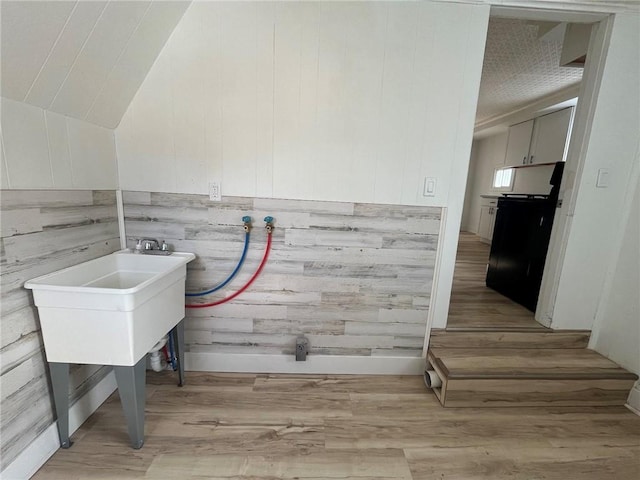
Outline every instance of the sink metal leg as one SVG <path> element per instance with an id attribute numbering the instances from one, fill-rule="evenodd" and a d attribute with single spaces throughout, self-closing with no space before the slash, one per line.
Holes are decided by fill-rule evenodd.
<path id="1" fill-rule="evenodd" d="M 57 425 L 61 448 L 65 449 L 70 447 L 72 443 L 69 438 L 69 363 L 50 362 L 49 367 L 53 391 L 55 408 L 57 417 Z"/>
<path id="2" fill-rule="evenodd" d="M 185 343 L 184 342 L 184 318 L 175 327 L 172 333 L 174 333 L 175 345 L 177 355 L 178 365 L 179 382 L 178 385 L 182 387 L 185 383 L 184 364 Z"/>
<path id="3" fill-rule="evenodd" d="M 145 398 L 146 356 L 145 356 L 134 366 L 113 366 L 115 374 L 119 393 L 127 425 L 132 447 L 136 449 L 142 448 L 144 441 L 144 420 Z"/>

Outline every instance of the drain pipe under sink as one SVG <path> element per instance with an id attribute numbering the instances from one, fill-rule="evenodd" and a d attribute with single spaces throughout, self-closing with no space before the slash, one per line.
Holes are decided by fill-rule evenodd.
<path id="1" fill-rule="evenodd" d="M 149 352 L 150 367 L 155 371 L 158 372 L 165 370 L 162 364 L 162 358 L 161 351 L 163 347 L 167 344 L 168 340 L 168 335 L 166 335 L 159 340 Z"/>

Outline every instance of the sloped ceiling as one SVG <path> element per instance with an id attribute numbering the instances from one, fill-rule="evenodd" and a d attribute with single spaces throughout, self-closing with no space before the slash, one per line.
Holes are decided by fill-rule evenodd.
<path id="1" fill-rule="evenodd" d="M 581 81 L 583 70 L 579 68 L 559 66 L 562 49 L 562 38 L 538 38 L 538 26 L 530 24 L 524 20 L 508 18 L 491 17 L 489 23 L 476 118 L 476 124 L 496 116 L 514 111 L 523 106 L 576 84 Z"/>
<path id="2" fill-rule="evenodd" d="M 80 1 L 66 1 L 4 1 L 0 2 L 1 26 L 1 95 L 7 97 L 108 128 L 116 127 L 159 53 L 189 5 L 188 1 Z"/>

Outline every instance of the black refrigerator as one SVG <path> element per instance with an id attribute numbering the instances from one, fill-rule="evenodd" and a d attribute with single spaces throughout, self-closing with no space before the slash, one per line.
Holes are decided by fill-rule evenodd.
<path id="1" fill-rule="evenodd" d="M 496 220 L 486 278 L 486 285 L 534 312 L 536 308 L 557 203 L 559 186 L 564 164 L 560 163 L 556 167 L 550 183 L 554 186 L 549 195 L 506 195 L 498 199 Z"/>

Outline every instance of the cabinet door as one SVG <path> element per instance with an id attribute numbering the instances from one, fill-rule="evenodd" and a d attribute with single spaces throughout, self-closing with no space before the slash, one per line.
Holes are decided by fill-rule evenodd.
<path id="1" fill-rule="evenodd" d="M 526 203 L 507 203 L 499 206 L 496 223 L 496 238 L 492 244 L 486 280 L 487 286 L 530 309 L 528 282 L 530 267 L 529 240 L 532 235 L 531 228 L 532 222 L 531 205 Z"/>
<path id="2" fill-rule="evenodd" d="M 491 232 L 492 224 L 491 211 L 492 207 L 488 206 L 482 206 L 480 210 L 480 215 L 478 231 L 478 235 L 484 243 L 489 243 L 491 239 Z"/>
<path id="3" fill-rule="evenodd" d="M 514 125 L 509 128 L 505 161 L 505 166 L 509 167 L 527 165 L 529 160 L 529 151 L 532 135 L 534 120 L 530 120 L 525 122 Z"/>
<path id="4" fill-rule="evenodd" d="M 510 202 L 502 204 L 498 210 L 495 228 L 496 234 L 492 244 L 486 280 L 487 286 L 517 302 L 535 313 L 550 236 L 555 207 L 545 202 Z"/>
<path id="5" fill-rule="evenodd" d="M 544 164 L 560 162 L 565 160 L 566 147 L 568 142 L 568 134 L 574 108 L 570 107 L 565 109 L 536 118 L 531 145 L 529 164 Z"/>
<path id="6" fill-rule="evenodd" d="M 496 209 L 497 201 L 495 200 L 491 200 L 481 206 L 478 233 L 478 235 L 483 243 L 491 244 L 494 230 L 497 207 Z"/>

